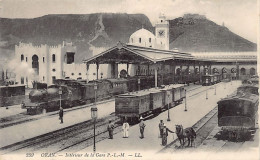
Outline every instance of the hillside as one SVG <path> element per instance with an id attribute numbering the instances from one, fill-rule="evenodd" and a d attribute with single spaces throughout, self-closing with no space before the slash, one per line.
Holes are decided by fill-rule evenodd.
<path id="1" fill-rule="evenodd" d="M 170 48 L 177 48 L 181 51 L 192 52 L 206 52 L 204 51 L 211 52 L 209 51 L 216 52 L 220 52 L 224 51 L 228 52 L 245 51 L 256 51 L 256 44 L 249 41 L 235 34 L 228 29 L 224 26 L 217 25 L 217 24 L 209 20 L 204 16 L 199 15 L 195 14 L 187 14 L 182 17 L 177 18 L 169 21 L 170 27 Z"/>
<path id="2" fill-rule="evenodd" d="M 20 41 L 25 43 L 30 42 L 36 45 L 39 44 L 48 44 L 53 45 L 62 44 L 62 40 L 71 41 L 78 47 L 78 53 L 76 56 L 76 62 L 81 62 L 83 58 L 91 56 L 93 52 L 88 48 L 93 47 L 111 47 L 119 41 L 128 42 L 131 34 L 137 30 L 143 27 L 153 32 L 153 27 L 148 17 L 142 14 L 111 14 L 113 13 L 102 14 L 96 13 L 98 14 L 74 15 L 47 15 L 42 17 L 31 19 L 14 19 L 0 18 L 0 52 L 2 57 L 11 57 L 14 49 L 14 45 L 19 43 Z"/>
<path id="3" fill-rule="evenodd" d="M 78 53 L 76 56 L 76 62 L 80 62 L 85 58 L 92 56 L 92 49 L 99 47 L 110 47 L 116 44 L 116 42 L 121 41 L 127 43 L 131 34 L 142 27 L 151 31 L 154 32 L 154 28 L 147 16 L 140 14 L 128 14 L 98 13 L 97 14 L 71 15 L 48 15 L 41 17 L 30 19 L 16 19 L 0 18 L 0 52 L 1 58 L 9 58 L 13 56 L 14 52 L 14 46 L 20 42 L 39 44 L 48 44 L 53 45 L 62 44 L 62 41 L 71 41 L 78 47 Z M 226 27 L 217 25 L 217 24 L 209 20 L 204 16 L 187 14 L 183 16 L 169 21 L 170 25 L 170 48 L 177 48 L 181 51 L 192 51 L 196 52 L 213 51 L 255 51 L 257 45 L 233 33 Z"/>

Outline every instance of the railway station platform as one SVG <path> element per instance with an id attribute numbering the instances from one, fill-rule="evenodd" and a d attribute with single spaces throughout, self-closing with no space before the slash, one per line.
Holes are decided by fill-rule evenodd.
<path id="1" fill-rule="evenodd" d="M 86 107 L 88 108 L 84 108 L 75 110 L 68 112 L 64 112 L 64 116 L 63 117 L 64 123 L 60 124 L 59 116 L 58 114 L 50 116 L 47 116 L 43 118 L 29 122 L 25 123 L 23 123 L 0 129 L 0 148 L 9 145 L 32 138 L 51 132 L 82 122 L 86 121 L 91 119 L 91 115 L 90 108 L 92 107 Z M 105 117 L 113 112 L 114 112 L 114 101 L 108 101 L 107 103 L 103 103 L 97 104 L 99 118 Z"/>
<path id="2" fill-rule="evenodd" d="M 170 110 L 170 117 L 171 121 L 167 121 L 168 112 L 166 111 L 151 119 L 144 121 L 146 125 L 144 133 L 145 138 L 141 139 L 139 138 L 140 136 L 139 125 L 135 125 L 129 128 L 129 138 L 123 138 L 123 133 L 121 132 L 115 135 L 114 134 L 114 139 L 107 139 L 100 142 L 96 143 L 96 152 L 101 154 L 102 153 L 106 154 L 109 153 L 116 153 L 118 156 L 121 153 L 131 153 L 124 158 L 133 158 L 136 153 L 140 153 L 142 157 L 153 157 L 150 153 L 156 153 L 165 147 L 161 145 L 161 138 L 159 138 L 159 129 L 158 127 L 160 120 L 163 120 L 167 127 L 171 130 L 175 132 L 175 125 L 179 124 L 183 125 L 184 128 L 193 126 L 197 122 L 202 118 L 215 107 L 217 106 L 217 101 L 236 91 L 236 88 L 242 83 L 238 81 L 233 81 L 231 86 L 231 82 L 226 83 L 222 83 L 216 84 L 216 96 L 214 86 L 205 86 L 198 90 L 192 93 L 187 95 L 187 111 L 184 111 L 185 107 L 185 102 L 171 109 Z M 176 134 L 169 133 L 168 140 L 168 144 L 177 138 Z M 86 153 L 93 152 L 93 146 L 90 146 L 80 151 L 82 153 Z M 206 94 L 205 89 L 209 88 L 208 89 L 208 98 L 206 101 Z"/>
<path id="3" fill-rule="evenodd" d="M 5 108 L 7 107 L 0 107 L 0 118 L 4 118 L 10 116 L 22 113 L 23 112 L 25 112 L 25 110 L 21 109 L 21 105 L 14 105 L 12 106 L 8 106 L 8 109 Z"/>
<path id="4" fill-rule="evenodd" d="M 184 128 L 192 126 L 195 123 L 216 106 L 216 102 L 221 98 L 225 97 L 235 91 L 241 82 L 233 81 L 226 84 L 226 89 L 224 89 L 224 83 L 217 84 L 217 95 L 214 95 L 214 86 L 204 86 L 198 89 L 195 89 L 187 93 L 187 112 L 184 111 L 184 103 L 170 109 L 170 115 L 171 121 L 167 123 L 167 111 L 162 113 L 155 118 L 145 121 L 146 126 L 144 135 L 146 136 L 143 140 L 139 138 L 140 134 L 138 125 L 132 126 L 129 132 L 129 138 L 122 138 L 122 133 L 116 134 L 113 140 L 107 139 L 97 143 L 97 152 L 106 153 L 106 152 L 143 151 L 151 151 L 155 153 L 162 149 L 161 141 L 158 137 L 159 132 L 158 125 L 160 119 L 164 120 L 168 128 L 175 131 L 175 124 L 182 124 Z M 60 125 L 60 121 L 58 115 L 50 116 L 33 121 L 12 126 L 0 129 L 0 137 L 5 137 L 0 139 L 0 148 L 9 145 L 51 132 L 60 129 L 82 122 L 86 121 L 91 119 L 90 107 L 79 109 L 64 113 L 64 123 Z M 114 112 L 115 111 L 114 100 L 106 103 L 101 103 L 97 105 L 98 111 L 98 118 L 104 117 Z M 168 143 L 174 140 L 173 139 L 177 138 L 175 134 L 169 134 Z M 92 152 L 93 146 L 91 146 L 79 152 Z M 208 89 L 208 100 L 205 99 L 205 90 Z"/>

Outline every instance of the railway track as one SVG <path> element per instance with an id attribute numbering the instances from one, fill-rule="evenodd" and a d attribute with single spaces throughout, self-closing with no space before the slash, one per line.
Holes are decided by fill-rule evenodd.
<path id="1" fill-rule="evenodd" d="M 32 115 L 27 115 L 25 110 L 25 112 L 24 112 L 14 115 L 6 117 L 0 119 L 0 129 L 3 128 L 28 122 L 36 120 L 43 118 L 44 118 L 47 116 L 56 116 L 58 113 L 58 111 L 50 112 L 46 113 L 48 114 Z M 91 103 L 84 105 L 71 108 L 65 109 L 64 108 L 64 112 L 68 112 L 71 111 L 88 107 L 92 106 L 95 103 Z M 194 91 L 198 89 L 202 88 L 202 86 L 194 87 L 196 86 L 186 86 L 188 92 Z M 115 100 L 113 96 L 112 98 L 105 100 L 97 102 L 97 104 L 100 104 Z"/>
<path id="2" fill-rule="evenodd" d="M 194 140 L 195 144 L 195 146 L 191 147 L 187 147 L 181 148 L 178 140 L 176 140 L 169 144 L 163 149 L 159 152 L 162 153 L 169 153 L 177 152 L 185 150 L 185 151 L 194 152 L 200 151 L 205 152 L 210 152 L 219 153 L 231 151 L 234 152 L 234 151 L 239 152 L 245 142 L 246 141 L 238 142 L 234 142 L 227 140 L 218 140 L 215 136 L 220 130 L 217 123 L 217 107 L 211 111 L 204 117 L 193 126 L 194 130 L 196 131 L 197 135 L 196 139 Z M 187 145 L 186 141 L 184 145 Z"/>
<path id="3" fill-rule="evenodd" d="M 81 148 L 80 145 L 85 148 L 93 143 L 93 122 L 94 121 L 90 120 L 68 127 L 52 132 L 23 141 L 7 146 L 0 148 L 0 154 L 18 153 L 33 152 L 41 151 L 43 148 L 45 152 L 57 153 L 66 150 L 73 150 L 77 148 Z M 113 115 L 110 115 L 104 118 L 96 120 L 96 137 L 97 137 L 96 141 L 100 141 L 108 137 L 107 130 L 107 125 L 109 120 L 112 120 L 115 125 L 115 133 L 121 131 L 118 123 L 119 119 Z"/>
<path id="4" fill-rule="evenodd" d="M 63 129 L 49 133 L 27 140 L 11 145 L 1 148 L 0 149 L 0 154 L 5 154 L 13 152 L 20 152 L 22 153 L 31 151 L 34 152 L 41 151 L 44 147 L 44 151 L 48 151 L 54 153 L 66 151 L 75 151 L 83 149 L 93 144 L 93 125 L 90 121 L 86 121 L 73 126 L 67 127 Z M 97 121 L 97 133 L 96 131 L 97 142 L 107 138 L 107 133 L 106 124 L 108 124 L 108 119 L 115 118 L 114 122 L 117 122 L 120 119 L 112 115 Z M 119 124 L 115 123 L 115 128 L 114 133 L 117 133 L 121 131 Z M 83 108 L 87 106 L 81 106 L 76 108 L 71 108 L 68 110 L 64 112 Z M 52 112 L 47 115 L 50 116 L 56 116 L 57 112 Z M 105 103 L 113 100 L 108 100 L 100 102 L 98 103 Z M 192 90 L 195 90 L 202 87 L 198 87 Z M 45 117 L 42 116 L 37 119 Z M 154 117 L 151 116 L 147 118 Z M 36 115 L 39 116 L 41 115 Z"/>
<path id="5" fill-rule="evenodd" d="M 55 111 L 53 112 L 49 112 L 45 114 L 33 115 L 29 115 L 25 113 L 27 112 L 23 112 L 19 114 L 6 117 L 0 119 L 0 129 L 3 128 L 28 122 L 44 118 L 48 116 L 58 116 L 56 115 L 60 112 L 59 111 Z M 94 104 L 95 103 L 90 103 L 88 104 L 79 106 L 71 108 L 65 109 L 64 110 L 65 113 L 68 112 L 75 110 L 76 110 L 93 106 Z M 109 102 L 115 100 L 112 98 L 110 99 L 97 102 L 97 104 L 101 104 Z"/>
<path id="6" fill-rule="evenodd" d="M 217 124 L 217 107 L 216 107 L 213 109 L 201 119 L 196 123 L 192 126 L 195 131 L 197 134 L 197 136 L 194 142 L 195 142 L 195 146 L 197 146 L 201 144 L 205 138 L 207 138 L 210 133 L 214 128 Z M 160 151 L 158 152 L 160 153 L 175 152 L 179 150 L 179 151 L 184 149 L 180 147 L 180 145 L 178 139 L 175 139 L 174 141 L 169 144 L 163 149 Z M 193 147 L 185 147 L 186 150 L 192 150 Z M 186 141 L 185 144 L 186 145 L 187 145 Z"/>

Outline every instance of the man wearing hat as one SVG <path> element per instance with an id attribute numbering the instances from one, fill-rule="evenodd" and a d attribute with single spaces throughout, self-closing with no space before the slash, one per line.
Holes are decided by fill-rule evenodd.
<path id="1" fill-rule="evenodd" d="M 142 138 L 140 139 L 144 138 L 144 129 L 146 125 L 145 125 L 143 121 L 143 117 L 141 116 L 139 125 L 141 136 L 140 138 Z"/>
<path id="2" fill-rule="evenodd" d="M 172 133 L 174 133 L 174 132 L 168 129 L 165 124 L 164 124 L 162 132 L 162 145 L 165 146 L 167 145 L 167 141 L 168 131 Z"/>
<path id="3" fill-rule="evenodd" d="M 163 120 L 160 120 L 159 127 L 160 134 L 160 138 L 162 138 L 162 134 L 164 126 L 164 124 Z"/>
<path id="4" fill-rule="evenodd" d="M 109 133 L 109 139 L 113 139 L 113 134 L 114 126 L 111 120 L 109 120 L 109 123 L 107 129 Z"/>

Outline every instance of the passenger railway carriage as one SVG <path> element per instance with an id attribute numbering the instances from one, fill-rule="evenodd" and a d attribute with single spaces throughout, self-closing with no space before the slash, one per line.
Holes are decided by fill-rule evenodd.
<path id="1" fill-rule="evenodd" d="M 257 95 L 246 93 L 242 94 L 239 94 L 223 99 L 218 102 L 218 127 L 222 127 L 220 132 L 218 134 L 219 138 L 227 139 L 232 140 L 242 140 L 250 138 L 254 133 L 257 126 L 258 118 L 258 106 L 259 104 L 258 95 Z"/>
<path id="2" fill-rule="evenodd" d="M 131 92 L 124 94 L 123 94 L 116 96 L 115 101 L 115 111 L 116 115 L 120 117 L 122 119 L 126 118 L 131 121 L 138 121 L 139 117 L 142 116 L 144 117 L 149 115 L 153 113 L 157 113 L 161 112 L 162 109 L 166 107 L 175 105 L 181 102 L 185 96 L 184 87 L 184 85 L 180 84 L 175 85 L 171 85 L 163 86 L 163 88 L 155 88 L 147 89 L 135 92 Z"/>

